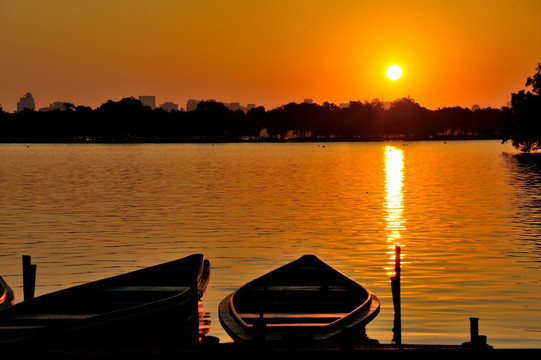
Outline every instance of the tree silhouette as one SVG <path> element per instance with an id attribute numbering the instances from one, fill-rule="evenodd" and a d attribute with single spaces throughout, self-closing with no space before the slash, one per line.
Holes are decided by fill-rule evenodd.
<path id="1" fill-rule="evenodd" d="M 532 76 L 534 77 L 528 77 L 526 84 L 526 86 L 530 86 L 531 85 L 533 89 L 533 93 L 537 95 L 541 95 L 541 63 L 538 63 L 538 65 L 536 69 L 537 73 Z"/>
<path id="2" fill-rule="evenodd" d="M 310 103 L 290 103 L 267 111 L 262 107 L 253 108 L 246 113 L 240 110 L 230 110 L 222 103 L 214 101 L 201 101 L 194 111 L 176 111 L 168 112 L 158 108 L 153 110 L 134 98 L 125 98 L 119 101 L 109 100 L 94 110 L 89 107 L 66 104 L 65 109 L 45 112 L 25 111 L 14 113 L 0 112 L 0 142 L 114 142 L 118 143 L 141 142 L 205 142 L 214 141 L 225 142 L 248 141 L 362 141 L 456 139 L 501 139 L 502 129 L 509 128 L 510 117 L 506 117 L 503 109 L 485 109 L 474 111 L 457 107 L 434 110 L 426 109 L 409 97 L 394 101 L 389 110 L 385 110 L 382 102 L 376 99 L 369 102 L 352 101 L 345 107 L 326 102 L 321 105 Z M 514 132 L 517 143 L 531 142 L 528 149 L 533 149 L 537 146 L 528 138 L 519 137 L 524 135 L 539 134 L 535 127 L 539 118 L 539 94 L 521 92 L 513 96 Z M 540 79 L 537 74 L 528 81 L 538 93 Z M 266 129 L 269 138 L 260 139 L 261 129 Z"/>
<path id="3" fill-rule="evenodd" d="M 259 139 L 261 131 L 263 128 L 265 121 L 266 112 L 264 107 L 260 106 L 259 107 L 251 108 L 246 114 L 245 123 L 246 121 L 246 129 L 247 135 L 252 139 Z"/>
<path id="4" fill-rule="evenodd" d="M 528 152 L 541 149 L 541 63 L 539 63 L 536 69 L 536 73 L 527 79 L 526 86 L 532 86 L 533 92 L 522 90 L 517 93 L 513 93 L 511 101 L 512 107 L 508 110 L 508 115 L 511 120 L 511 126 L 503 132 L 502 143 L 510 141 L 514 147 L 524 152 Z"/>
<path id="5" fill-rule="evenodd" d="M 424 108 L 412 99 L 408 97 L 395 100 L 391 103 L 391 107 L 387 113 L 384 131 L 385 134 L 389 134 L 393 137 L 404 138 L 411 138 L 415 139 L 421 137 L 426 119 L 426 109 Z"/>

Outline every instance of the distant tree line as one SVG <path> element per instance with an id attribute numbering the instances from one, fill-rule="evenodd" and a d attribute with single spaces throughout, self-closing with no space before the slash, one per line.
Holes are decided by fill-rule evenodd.
<path id="1" fill-rule="evenodd" d="M 181 142 L 204 141 L 212 142 L 255 141 L 365 141 L 447 139 L 501 139 L 513 123 L 506 108 L 498 109 L 487 108 L 473 111 L 466 108 L 454 107 L 428 110 L 410 98 L 403 98 L 392 102 L 389 109 L 385 110 L 382 102 L 376 99 L 369 102 L 351 101 L 347 107 L 340 107 L 334 104 L 291 103 L 269 110 L 257 107 L 245 112 L 241 110 L 230 110 L 221 102 L 201 101 L 195 111 L 168 111 L 161 109 L 153 110 L 134 98 L 125 98 L 117 102 L 110 100 L 95 109 L 66 103 L 66 110 L 55 110 L 46 112 L 24 111 L 16 113 L 7 113 L 0 110 L 0 142 Z M 520 101 L 514 97 L 513 102 Z"/>

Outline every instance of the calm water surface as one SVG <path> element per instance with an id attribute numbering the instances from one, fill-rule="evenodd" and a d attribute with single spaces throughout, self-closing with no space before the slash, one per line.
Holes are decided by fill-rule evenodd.
<path id="1" fill-rule="evenodd" d="M 480 331 L 494 347 L 541 347 L 541 165 L 538 156 L 519 156 L 513 148 L 496 141 L 463 142 L 248 144 L 84 145 L 0 145 L 0 274 L 14 288 L 18 301 L 23 300 L 21 255 L 28 254 L 38 266 L 36 295 L 202 252 L 212 263 L 211 281 L 202 302 L 210 333 L 225 342 L 231 341 L 219 323 L 217 309 L 220 300 L 246 282 L 307 253 L 314 254 L 374 292 L 382 302 L 381 314 L 367 326 L 368 335 L 384 343 L 391 343 L 394 312 L 389 277 L 393 275 L 393 249 L 396 244 L 402 245 L 402 338 L 404 343 L 459 344 L 469 340 L 469 317 L 480 317 Z"/>

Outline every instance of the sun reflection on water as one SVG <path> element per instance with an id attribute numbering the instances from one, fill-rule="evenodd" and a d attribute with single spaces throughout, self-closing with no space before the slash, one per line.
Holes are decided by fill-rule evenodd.
<path id="1" fill-rule="evenodd" d="M 385 174 L 385 196 L 384 209 L 388 247 L 389 247 L 390 260 L 389 264 L 395 264 L 395 247 L 400 245 L 401 249 L 404 245 L 402 239 L 402 233 L 405 228 L 405 224 L 406 220 L 403 215 L 404 209 L 403 179 L 404 161 L 404 157 L 403 150 L 392 146 L 385 146 L 384 150 Z M 389 275 L 394 274 L 394 266 L 389 266 L 387 269 Z M 404 256 L 404 252 L 401 252 L 401 263 Z"/>

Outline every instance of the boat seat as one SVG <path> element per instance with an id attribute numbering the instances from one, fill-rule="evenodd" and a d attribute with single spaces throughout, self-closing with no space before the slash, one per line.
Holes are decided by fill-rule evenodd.
<path id="1" fill-rule="evenodd" d="M 119 309 L 147 304 L 167 297 L 171 297 L 180 294 L 185 293 L 192 288 L 185 286 L 154 286 L 132 285 L 130 286 L 113 286 L 101 289 L 100 291 L 111 294 L 108 298 L 111 305 Z"/>
<path id="2" fill-rule="evenodd" d="M 15 325 L 4 325 L 0 326 L 0 340 L 5 341 L 16 341 L 20 339 L 38 334 L 44 330 L 47 329 L 47 325 L 34 325 L 36 324 L 28 325 L 23 325 L 17 324 Z"/>
<path id="3" fill-rule="evenodd" d="M 181 293 L 190 289 L 190 287 L 184 286 L 152 286 L 137 285 L 133 286 L 119 286 L 109 287 L 101 289 L 101 291 L 120 292 L 176 292 Z"/>
<path id="4" fill-rule="evenodd" d="M 30 326 L 43 326 L 50 325 L 55 323 L 76 320 L 81 320 L 89 318 L 97 315 L 95 314 L 22 314 L 18 315 L 14 315 L 3 321 L 8 327 L 21 326 L 27 329 Z"/>
<path id="5" fill-rule="evenodd" d="M 337 299 L 333 300 L 321 299 L 312 300 L 313 298 L 308 297 L 305 299 L 301 299 L 294 301 L 287 299 L 266 298 L 262 300 L 252 300 L 251 303 L 246 302 L 238 303 L 235 310 L 239 313 L 253 313 L 257 314 L 264 313 L 304 314 L 309 313 L 334 313 L 338 314 L 343 313 L 348 313 L 354 310 L 359 305 L 352 300 L 342 299 Z"/>
<path id="6" fill-rule="evenodd" d="M 320 326 L 329 324 L 347 315 L 349 313 L 307 313 L 303 314 L 293 313 L 265 313 L 263 316 L 263 320 L 266 326 Z M 254 325 L 260 318 L 261 314 L 255 313 L 242 313 L 238 315 L 248 324 Z"/>
<path id="7" fill-rule="evenodd" d="M 319 285 L 301 285 L 297 286 L 293 285 L 274 285 L 270 286 L 260 286 L 251 288 L 250 291 L 282 291 L 287 292 L 287 291 L 310 292 L 319 292 L 323 291 L 336 292 L 350 292 L 352 291 L 351 287 L 336 285 L 323 286 Z"/>
<path id="8" fill-rule="evenodd" d="M 91 317 L 96 316 L 96 314 L 24 314 L 20 315 L 16 315 L 9 318 L 15 320 L 76 320 L 85 319 Z"/>
<path id="9" fill-rule="evenodd" d="M 31 330 L 43 328 L 45 326 L 31 325 L 11 325 L 13 326 L 6 325 L 2 325 L 4 326 L 0 326 L 0 333 L 3 331 L 8 331 L 27 330 Z"/>
<path id="10" fill-rule="evenodd" d="M 281 324 L 273 323 L 265 323 L 265 326 L 270 328 L 275 327 L 273 328 L 282 327 L 290 327 L 294 328 L 305 327 L 319 327 L 326 326 L 330 324 L 331 323 L 327 322 L 325 323 L 279 323 Z"/>

